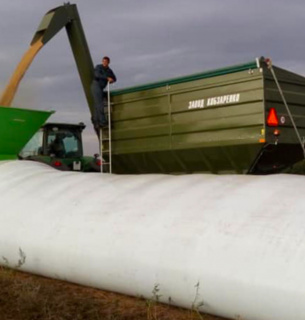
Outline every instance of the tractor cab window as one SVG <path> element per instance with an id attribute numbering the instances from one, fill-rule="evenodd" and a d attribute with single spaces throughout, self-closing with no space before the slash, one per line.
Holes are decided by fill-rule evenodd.
<path id="1" fill-rule="evenodd" d="M 76 135 L 72 133 L 71 136 L 67 136 L 64 141 L 66 152 L 69 157 L 71 157 L 80 156 L 78 155 L 79 147 L 78 140 Z"/>
<path id="2" fill-rule="evenodd" d="M 57 157 L 62 158 L 81 157 L 82 153 L 80 145 L 80 141 L 79 137 L 77 133 L 69 130 L 57 129 L 59 130 L 49 131 L 48 133 L 47 140 L 48 150 L 48 154 Z"/>
<path id="3" fill-rule="evenodd" d="M 41 130 L 39 130 L 25 146 L 22 150 L 19 155 L 23 158 L 25 158 L 33 156 L 42 155 L 43 151 L 43 131 Z"/>

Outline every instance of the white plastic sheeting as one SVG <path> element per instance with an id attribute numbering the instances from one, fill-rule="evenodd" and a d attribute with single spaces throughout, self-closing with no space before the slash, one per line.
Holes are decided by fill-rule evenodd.
<path id="1" fill-rule="evenodd" d="M 158 284 L 160 300 L 188 308 L 195 305 L 202 311 L 227 317 L 254 320 L 305 320 L 305 177 L 292 175 L 248 176 L 185 175 L 181 176 L 151 175 L 125 176 L 60 172 L 41 164 L 23 161 L 0 162 L 0 257 L 5 257 L 13 267 L 19 259 L 19 247 L 27 257 L 22 270 L 77 283 L 132 295 L 151 297 L 154 287 Z"/>

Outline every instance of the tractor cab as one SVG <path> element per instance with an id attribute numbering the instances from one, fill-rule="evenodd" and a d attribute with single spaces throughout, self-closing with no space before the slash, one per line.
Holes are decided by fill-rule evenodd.
<path id="1" fill-rule="evenodd" d="M 86 126 L 82 123 L 76 124 L 54 123 L 48 123 L 43 126 L 40 129 L 32 138 L 23 149 L 20 154 L 20 158 L 27 160 L 32 160 L 45 163 L 57 169 L 65 171 L 82 171 L 91 172 L 100 171 L 100 161 L 97 155 L 91 157 L 83 155 L 82 132 Z"/>
<path id="2" fill-rule="evenodd" d="M 61 124 L 47 123 L 42 129 L 44 133 L 43 138 L 43 143 L 42 148 L 40 151 L 42 155 L 60 158 L 78 158 L 83 157 L 82 136 L 82 132 L 85 127 L 84 123 L 76 124 Z"/>

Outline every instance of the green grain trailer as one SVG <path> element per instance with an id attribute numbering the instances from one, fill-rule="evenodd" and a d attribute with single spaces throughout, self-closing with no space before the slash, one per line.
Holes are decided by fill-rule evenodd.
<path id="1" fill-rule="evenodd" d="M 112 173 L 193 173 L 200 172 L 223 173 L 248 173 L 259 174 L 279 172 L 304 158 L 304 154 L 278 88 L 265 60 L 261 58 L 249 63 L 130 88 L 112 91 Z M 277 67 L 273 67 L 275 73 L 297 126 L 299 135 L 303 138 L 305 134 L 305 78 L 299 75 Z M 107 139 L 103 143 L 103 148 L 107 151 Z M 107 129 L 103 129 L 105 137 Z"/>

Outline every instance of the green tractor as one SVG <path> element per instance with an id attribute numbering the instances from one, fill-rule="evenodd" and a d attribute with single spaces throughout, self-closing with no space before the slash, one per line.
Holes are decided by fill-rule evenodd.
<path id="1" fill-rule="evenodd" d="M 41 162 L 49 165 L 59 170 L 66 171 L 98 172 L 100 171 L 101 162 L 98 154 L 91 156 L 83 156 L 82 132 L 86 126 L 82 123 L 77 124 L 55 123 L 47 123 L 40 128 L 40 129 L 27 144 L 19 154 L 19 159 L 31 160 Z"/>

